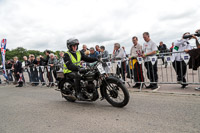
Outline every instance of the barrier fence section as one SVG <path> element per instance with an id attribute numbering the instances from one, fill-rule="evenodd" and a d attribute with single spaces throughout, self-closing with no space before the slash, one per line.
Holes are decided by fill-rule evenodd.
<path id="1" fill-rule="evenodd" d="M 170 52 L 166 53 L 160 53 L 155 56 L 149 56 L 144 59 L 141 57 L 134 58 L 126 62 L 127 67 L 126 72 L 126 81 L 128 81 L 134 84 L 138 83 L 139 84 L 141 85 L 140 90 L 142 89 L 142 84 L 152 84 L 156 83 L 161 84 L 180 84 L 184 85 L 193 84 L 200 85 L 200 71 L 198 67 L 196 71 L 191 68 L 189 68 L 189 60 L 192 68 L 194 64 L 192 61 L 194 60 L 190 60 L 190 56 L 184 52 Z M 146 61 L 147 59 L 148 57 L 148 61 Z"/>
<path id="2" fill-rule="evenodd" d="M 196 70 L 190 69 L 188 64 L 190 56 L 184 52 L 169 52 L 167 53 L 160 53 L 155 56 L 149 56 L 144 59 L 142 57 L 132 58 L 131 60 L 125 59 L 121 60 L 115 60 L 113 59 L 109 62 L 105 62 L 104 68 L 106 73 L 115 75 L 119 77 L 124 81 L 128 83 L 129 86 L 137 83 L 140 84 L 140 91 L 143 85 L 158 83 L 159 84 L 183 84 L 181 85 L 193 84 L 200 85 L 200 72 L 199 68 Z M 24 83 L 29 83 L 34 86 L 41 85 L 53 86 L 58 82 L 57 77 L 57 71 L 62 71 L 62 68 L 59 66 L 49 67 L 51 66 L 36 66 L 34 67 L 25 67 L 23 70 L 23 79 Z M 13 74 L 13 69 L 7 69 L 7 73 L 9 80 L 4 83 L 16 83 L 15 78 Z M 6 78 L 3 77 L 2 71 L 0 71 L 0 77 L 2 84 L 4 81 L 2 80 Z M 86 63 L 82 63 L 83 68 L 87 66 Z M 179 55 L 180 59 L 173 60 Z M 147 58 L 149 60 L 146 62 Z"/>
<path id="3" fill-rule="evenodd" d="M 57 84 L 58 83 L 57 74 L 56 72 L 58 71 L 62 71 L 62 67 L 59 65 L 57 66 L 52 67 L 50 66 L 39 66 L 23 67 L 23 70 L 22 79 L 25 84 L 30 84 L 34 86 L 38 86 L 39 85 L 51 87 Z M 2 79 L 4 79 L 2 71 L 0 71 L 0 75 L 1 83 L 8 84 L 12 84 L 10 83 L 17 84 L 16 77 L 15 79 L 14 69 L 6 69 L 7 74 L 8 78 L 8 81 Z"/>

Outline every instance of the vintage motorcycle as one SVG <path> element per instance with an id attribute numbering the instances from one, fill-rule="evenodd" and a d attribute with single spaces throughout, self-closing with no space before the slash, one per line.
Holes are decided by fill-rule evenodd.
<path id="1" fill-rule="evenodd" d="M 100 98 L 99 97 L 99 93 L 101 96 L 100 100 L 106 99 L 112 106 L 117 107 L 123 107 L 127 105 L 130 97 L 127 89 L 121 80 L 117 77 L 106 74 L 104 69 L 102 65 L 103 62 L 100 61 L 93 63 L 93 65 L 87 65 L 86 70 L 87 68 L 87 72 L 83 74 L 79 74 L 81 75 L 80 85 L 81 91 L 85 99 L 84 101 L 95 101 Z M 70 102 L 74 102 L 78 100 L 75 94 L 74 84 L 74 80 L 66 77 L 64 75 L 61 71 L 59 74 L 58 72 L 58 77 L 60 77 L 60 80 L 58 84 L 58 88 L 60 91 L 63 98 Z"/>

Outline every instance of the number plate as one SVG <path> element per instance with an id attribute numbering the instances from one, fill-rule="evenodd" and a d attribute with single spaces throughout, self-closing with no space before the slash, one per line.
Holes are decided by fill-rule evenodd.
<path id="1" fill-rule="evenodd" d="M 105 73 L 105 69 L 104 71 L 102 64 L 99 64 L 97 67 L 100 73 L 103 74 Z"/>

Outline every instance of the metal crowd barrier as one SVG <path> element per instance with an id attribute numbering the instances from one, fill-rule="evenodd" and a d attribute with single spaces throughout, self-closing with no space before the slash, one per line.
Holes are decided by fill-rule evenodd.
<path id="1" fill-rule="evenodd" d="M 156 54 L 156 56 L 148 56 L 149 60 L 150 60 L 151 64 L 157 64 L 157 68 L 156 70 L 151 67 L 149 63 L 145 66 L 145 62 L 143 58 L 142 57 L 138 57 L 135 59 L 130 59 L 132 60 L 125 59 L 125 63 L 125 67 L 122 68 L 123 65 L 120 64 L 124 63 L 119 60 L 115 60 L 114 62 L 107 62 L 107 64 L 110 70 L 110 73 L 116 73 L 118 67 L 119 68 L 121 69 L 120 77 L 124 77 L 121 75 L 125 74 L 125 80 L 128 84 L 131 83 L 132 85 L 138 83 L 141 85 L 140 88 L 141 91 L 143 84 L 155 84 L 153 83 L 162 84 L 180 84 L 185 85 L 189 84 L 196 85 L 200 85 L 200 68 L 196 69 L 198 70 L 189 69 L 188 63 L 190 58 L 190 56 L 183 51 L 179 52 L 168 52 Z M 178 54 L 181 58 L 182 59 L 181 63 L 174 61 L 173 56 Z M 158 77 L 157 79 L 155 74 L 154 76 L 154 71 L 157 71 L 157 75 Z M 151 74 L 153 79 L 149 80 L 149 78 L 147 78 L 151 76 Z M 150 69 L 151 73 L 146 69 Z M 162 62 L 162 59 L 164 59 L 164 62 Z"/>
<path id="2" fill-rule="evenodd" d="M 126 72 L 126 81 L 133 84 L 138 83 L 141 85 L 140 88 L 141 91 L 143 85 L 141 84 L 151 84 L 155 83 L 160 84 L 180 84 L 185 85 L 189 84 L 200 85 L 200 68 L 196 69 L 198 70 L 189 69 L 188 63 L 190 58 L 190 56 L 183 51 L 181 52 L 172 52 L 160 53 L 155 56 L 148 56 L 149 59 L 151 63 L 157 65 L 157 69 L 155 69 L 148 63 L 145 67 L 145 62 L 143 58 L 141 57 L 137 57 L 136 59 L 126 60 L 126 70 L 122 69 Z M 180 63 L 173 60 L 173 55 L 178 55 L 176 54 L 180 55 L 181 59 L 183 59 Z M 156 76 L 153 71 L 157 71 L 158 78 L 156 78 Z M 151 76 L 151 74 L 153 79 L 149 80 L 148 76 Z M 162 63 L 162 58 L 164 58 L 164 63 Z M 146 69 L 150 69 L 151 73 Z"/>
<path id="3" fill-rule="evenodd" d="M 137 83 L 141 84 L 140 91 L 142 88 L 142 84 L 150 84 L 154 83 L 163 84 L 191 84 L 200 85 L 200 72 L 199 67 L 196 71 L 192 69 L 189 69 L 188 64 L 190 58 L 189 55 L 184 52 L 169 52 L 167 53 L 160 53 L 155 56 L 148 56 L 149 60 L 150 60 L 151 64 L 157 64 L 157 69 L 153 69 L 149 64 L 145 64 L 144 60 L 142 57 L 138 57 L 135 59 L 127 60 L 129 59 L 124 59 L 123 61 L 119 60 L 112 60 L 108 62 L 104 62 L 108 65 L 104 67 L 106 73 L 118 76 L 124 81 L 128 83 L 128 85 Z M 39 67 L 34 67 L 32 71 L 30 67 L 26 69 L 24 69 L 23 76 L 24 81 L 25 83 L 46 85 L 56 84 L 56 80 L 55 69 L 50 69 L 50 66 L 39 66 L 41 67 L 43 71 L 39 73 Z M 183 59 L 182 63 L 178 64 L 171 59 L 173 59 L 172 55 L 175 54 L 180 54 L 181 58 Z M 30 77 L 31 74 L 38 78 L 37 78 L 33 81 Z M 157 71 L 158 78 L 156 78 L 156 75 L 152 74 L 155 70 Z M 180 76 L 177 80 L 177 75 L 176 71 L 178 71 Z M 0 75 L 0 79 L 5 79 L 1 73 Z M 151 70 L 152 73 L 147 72 L 147 68 Z M 37 79 L 43 75 L 43 80 Z M 152 75 L 152 79 L 150 81 L 148 77 L 150 76 Z M 86 63 L 82 63 L 82 66 L 85 67 Z M 9 83 L 11 83 L 15 80 L 13 76 L 13 81 L 9 81 Z M 163 57 L 164 59 L 164 64 L 163 66 L 162 59 Z M 7 73 L 10 73 L 11 70 L 7 70 Z M 186 69 L 186 73 L 184 73 L 185 68 Z M 185 78 L 186 81 L 184 81 L 184 76 Z M 49 77 L 53 78 L 51 79 L 51 81 Z"/>
<path id="4" fill-rule="evenodd" d="M 45 85 L 49 87 L 56 85 L 57 85 L 57 76 L 56 72 L 58 71 L 62 71 L 62 67 L 59 65 L 55 66 L 52 66 L 54 67 L 48 66 L 41 66 L 27 67 L 23 67 L 23 70 L 22 79 L 25 85 L 28 84 L 32 84 L 30 85 L 36 86 L 40 85 L 45 86 Z M 3 70 L 0 70 L 0 77 L 1 81 L 0 82 L 3 84 L 13 84 L 11 83 L 17 84 L 18 81 L 16 81 L 14 73 L 14 69 L 6 69 L 8 80 L 5 80 L 5 77 L 3 75 Z"/>

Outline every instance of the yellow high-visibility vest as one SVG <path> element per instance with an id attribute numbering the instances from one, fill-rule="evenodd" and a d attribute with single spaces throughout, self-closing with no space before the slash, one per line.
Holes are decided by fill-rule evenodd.
<path id="1" fill-rule="evenodd" d="M 81 66 L 80 63 L 81 59 L 81 55 L 80 51 L 76 51 L 77 59 L 76 61 L 76 59 L 69 51 L 67 52 L 66 52 L 70 57 L 71 60 L 73 64 L 77 66 Z M 68 69 L 65 63 L 63 65 L 63 73 L 66 74 L 67 73 L 71 73 L 72 71 Z"/>

